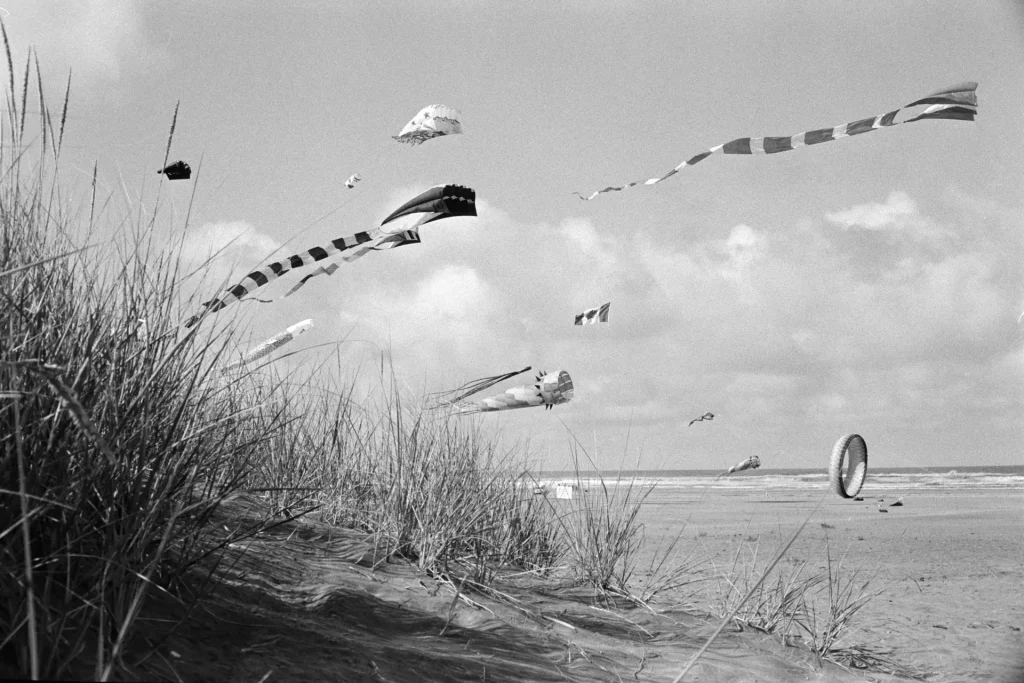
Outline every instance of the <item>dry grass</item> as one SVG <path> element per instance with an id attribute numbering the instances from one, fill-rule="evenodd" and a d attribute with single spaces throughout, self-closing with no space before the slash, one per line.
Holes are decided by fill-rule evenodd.
<path id="1" fill-rule="evenodd" d="M 0 538 L 0 666 L 7 672 L 47 678 L 82 677 L 107 680 L 129 669 L 123 655 L 151 592 L 176 597 L 179 580 L 226 545 L 259 531 L 248 527 L 210 540 L 210 519 L 224 498 L 248 488 L 268 494 L 268 526 L 285 517 L 316 511 L 325 521 L 371 532 L 385 555 L 410 558 L 423 570 L 485 583 L 498 567 L 549 567 L 563 552 L 545 506 L 516 483 L 524 469 L 524 449 L 502 452 L 471 423 L 425 419 L 415 403 L 400 398 L 394 378 L 382 383 L 379 403 L 361 406 L 350 387 L 323 386 L 308 379 L 280 378 L 269 365 L 224 378 L 220 371 L 234 332 L 230 323 L 211 319 L 186 331 L 179 323 L 199 305 L 185 293 L 180 245 L 158 245 L 157 212 L 129 202 L 116 214 L 117 197 L 97 198 L 95 172 L 89 204 L 72 212 L 58 178 L 59 152 L 71 89 L 65 93 L 59 129 L 44 114 L 36 132 L 25 119 L 29 69 L 20 103 L 9 93 L 0 168 Z M 29 161 L 27 139 L 39 139 L 44 154 Z M 78 244 L 82 233 L 98 247 L 84 250 Z M 37 70 L 39 107 L 46 111 Z"/>

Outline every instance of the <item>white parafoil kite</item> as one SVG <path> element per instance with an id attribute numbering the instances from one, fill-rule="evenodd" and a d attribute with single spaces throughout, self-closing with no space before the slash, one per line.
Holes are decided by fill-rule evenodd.
<path id="1" fill-rule="evenodd" d="M 760 460 L 758 456 L 752 456 L 731 467 L 725 472 L 719 475 L 719 477 L 749 469 L 756 469 L 760 467 Z"/>
<path id="2" fill-rule="evenodd" d="M 466 401 L 465 399 L 498 383 L 532 369 L 528 367 L 522 370 L 475 380 L 451 391 L 436 394 L 437 399 L 433 409 L 449 408 L 458 415 L 542 406 L 549 410 L 555 405 L 569 402 L 573 397 L 574 390 L 572 381 L 568 373 L 563 370 L 548 373 L 541 371 L 536 377 L 536 383 L 513 387 L 498 395 L 474 401 Z"/>
<path id="3" fill-rule="evenodd" d="M 352 175 L 346 180 L 345 184 L 348 189 L 354 188 L 355 184 L 362 180 L 361 176 L 357 173 Z"/>
<path id="4" fill-rule="evenodd" d="M 231 370 L 265 357 L 277 349 L 292 341 L 296 337 L 313 326 L 313 319 L 307 319 L 289 327 L 284 331 L 263 342 L 249 351 L 238 361 L 224 367 L 224 371 Z"/>
<path id="5" fill-rule="evenodd" d="M 849 434 L 841 437 L 835 444 L 831 456 L 829 471 L 829 479 L 831 487 L 835 493 L 844 498 L 854 498 L 860 490 L 866 477 L 868 457 L 866 443 L 860 435 L 854 434 Z M 849 457 L 847 473 L 844 479 L 843 466 L 847 453 Z"/>
<path id="6" fill-rule="evenodd" d="M 435 137 L 462 133 L 461 116 L 459 110 L 442 104 L 434 104 L 423 108 L 402 130 L 397 136 L 392 136 L 396 141 L 413 145 L 417 145 Z"/>

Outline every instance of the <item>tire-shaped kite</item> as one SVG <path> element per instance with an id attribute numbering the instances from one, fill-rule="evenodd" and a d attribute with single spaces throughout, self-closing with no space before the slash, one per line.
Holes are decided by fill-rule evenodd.
<path id="1" fill-rule="evenodd" d="M 829 479 L 833 491 L 843 498 L 851 498 L 857 495 L 863 484 L 866 476 L 868 456 L 866 443 L 859 434 L 848 434 L 840 438 L 835 444 L 832 452 L 829 470 Z M 849 459 L 845 481 L 843 475 L 843 465 L 848 452 Z"/>

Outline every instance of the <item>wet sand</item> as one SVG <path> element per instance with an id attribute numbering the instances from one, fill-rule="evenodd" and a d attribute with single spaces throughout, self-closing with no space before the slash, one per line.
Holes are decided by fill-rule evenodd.
<path id="1" fill-rule="evenodd" d="M 681 543 L 692 557 L 711 560 L 720 566 L 732 560 L 740 544 L 759 545 L 762 557 L 767 557 L 784 543 L 821 500 L 821 504 L 783 562 L 809 560 L 808 569 L 826 567 L 826 542 L 834 559 L 841 555 L 845 569 L 878 574 L 872 585 L 885 588 L 857 617 L 863 630 L 850 641 L 893 649 L 896 660 L 940 683 L 956 681 L 1024 681 L 1024 511 L 1024 490 L 920 489 L 873 491 L 866 483 L 860 503 L 827 493 L 791 489 L 727 490 L 656 489 L 647 500 L 643 516 L 649 540 L 648 553 L 685 526 Z M 901 496 L 903 506 L 890 507 Z"/>

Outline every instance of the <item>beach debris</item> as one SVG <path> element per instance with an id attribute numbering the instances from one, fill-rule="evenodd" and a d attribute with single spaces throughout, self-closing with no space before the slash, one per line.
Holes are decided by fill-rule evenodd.
<path id="1" fill-rule="evenodd" d="M 669 178 L 688 166 L 692 166 L 714 154 L 771 154 L 793 150 L 799 147 L 813 145 L 861 134 L 878 129 L 922 120 L 941 119 L 973 121 L 977 113 L 976 82 L 966 82 L 952 87 L 946 88 L 889 113 L 837 126 L 803 132 L 797 135 L 781 137 L 741 138 L 713 147 L 690 158 L 662 176 L 615 186 L 609 186 L 585 196 L 579 193 L 573 193 L 585 200 L 590 200 L 603 193 L 620 191 L 639 185 L 653 185 Z M 895 121 L 902 110 L 922 105 L 930 105 L 916 115 L 903 121 Z"/>
<path id="2" fill-rule="evenodd" d="M 720 477 L 727 475 L 749 469 L 757 469 L 761 465 L 759 457 L 755 455 L 748 458 L 732 466 L 725 472 L 717 476 Z"/>
<path id="3" fill-rule="evenodd" d="M 159 174 L 164 174 L 168 180 L 186 180 L 190 178 L 191 174 L 191 168 L 186 162 L 179 160 L 168 165 L 164 168 L 156 172 Z"/>
<path id="4" fill-rule="evenodd" d="M 241 359 L 223 368 L 225 372 L 239 367 L 262 358 L 288 343 L 313 326 L 313 319 L 306 319 L 289 327 L 284 331 L 266 340 L 243 355 Z"/>
<path id="5" fill-rule="evenodd" d="M 588 309 L 583 312 L 576 315 L 574 324 L 578 326 L 588 324 L 594 324 L 600 322 L 607 323 L 609 314 L 610 302 L 597 307 Z"/>
<path id="6" fill-rule="evenodd" d="M 461 114 L 457 109 L 441 104 L 433 104 L 423 108 L 409 121 L 397 136 L 392 136 L 396 141 L 413 145 L 421 144 L 427 140 L 441 136 L 462 133 Z"/>
<path id="7" fill-rule="evenodd" d="M 860 490 L 866 477 L 868 454 L 865 440 L 858 434 L 843 435 L 835 444 L 831 456 L 829 470 L 829 479 L 831 487 L 835 493 L 844 498 L 853 498 Z M 843 466 L 848 453 L 849 459 L 845 480 L 843 474 Z"/>
<path id="8" fill-rule="evenodd" d="M 465 399 L 494 385 L 530 370 L 529 366 L 522 370 L 474 380 L 453 390 L 432 394 L 431 410 L 449 408 L 456 414 L 469 414 L 541 406 L 550 409 L 555 405 L 569 402 L 573 397 L 574 390 L 572 381 L 567 371 L 561 370 L 549 373 L 542 371 L 536 376 L 536 383 L 513 387 L 498 395 L 474 401 L 466 401 Z"/>
<path id="9" fill-rule="evenodd" d="M 884 513 L 888 513 L 888 510 L 885 508 L 880 504 L 879 503 L 878 510 L 879 512 Z"/>
<path id="10" fill-rule="evenodd" d="M 855 496 L 854 501 L 862 501 L 865 499 L 862 497 L 856 497 Z"/>
<path id="11" fill-rule="evenodd" d="M 362 180 L 361 176 L 357 173 L 350 176 L 345 182 L 346 188 L 350 189 L 354 188 L 356 184 Z"/>
<path id="12" fill-rule="evenodd" d="M 555 497 L 558 499 L 573 499 L 575 491 L 578 489 L 577 485 L 572 483 L 555 483 Z"/>
<path id="13" fill-rule="evenodd" d="M 706 412 L 701 416 L 690 421 L 688 426 L 692 426 L 693 424 L 697 422 L 706 420 L 710 421 L 714 419 L 714 414 L 710 412 Z"/>
<path id="14" fill-rule="evenodd" d="M 352 253 L 343 257 L 344 261 L 351 262 L 372 251 L 384 250 L 421 242 L 418 228 L 430 222 L 460 216 L 476 216 L 475 191 L 470 188 L 457 185 L 440 185 L 429 189 L 404 204 L 384 219 L 378 228 L 333 240 L 325 245 L 316 247 L 262 267 L 250 273 L 240 282 L 218 297 L 202 304 L 208 312 L 216 312 L 291 271 L 351 249 Z M 311 278 L 320 275 L 332 275 L 340 265 L 334 263 L 320 268 L 303 278 L 280 298 L 291 296 Z M 187 328 L 194 325 L 202 318 L 201 314 L 192 317 L 185 324 Z M 255 299 L 266 304 L 272 300 Z"/>
<path id="15" fill-rule="evenodd" d="M 904 505 L 903 503 L 903 499 L 901 496 L 898 500 L 890 504 L 889 507 L 900 507 Z"/>

